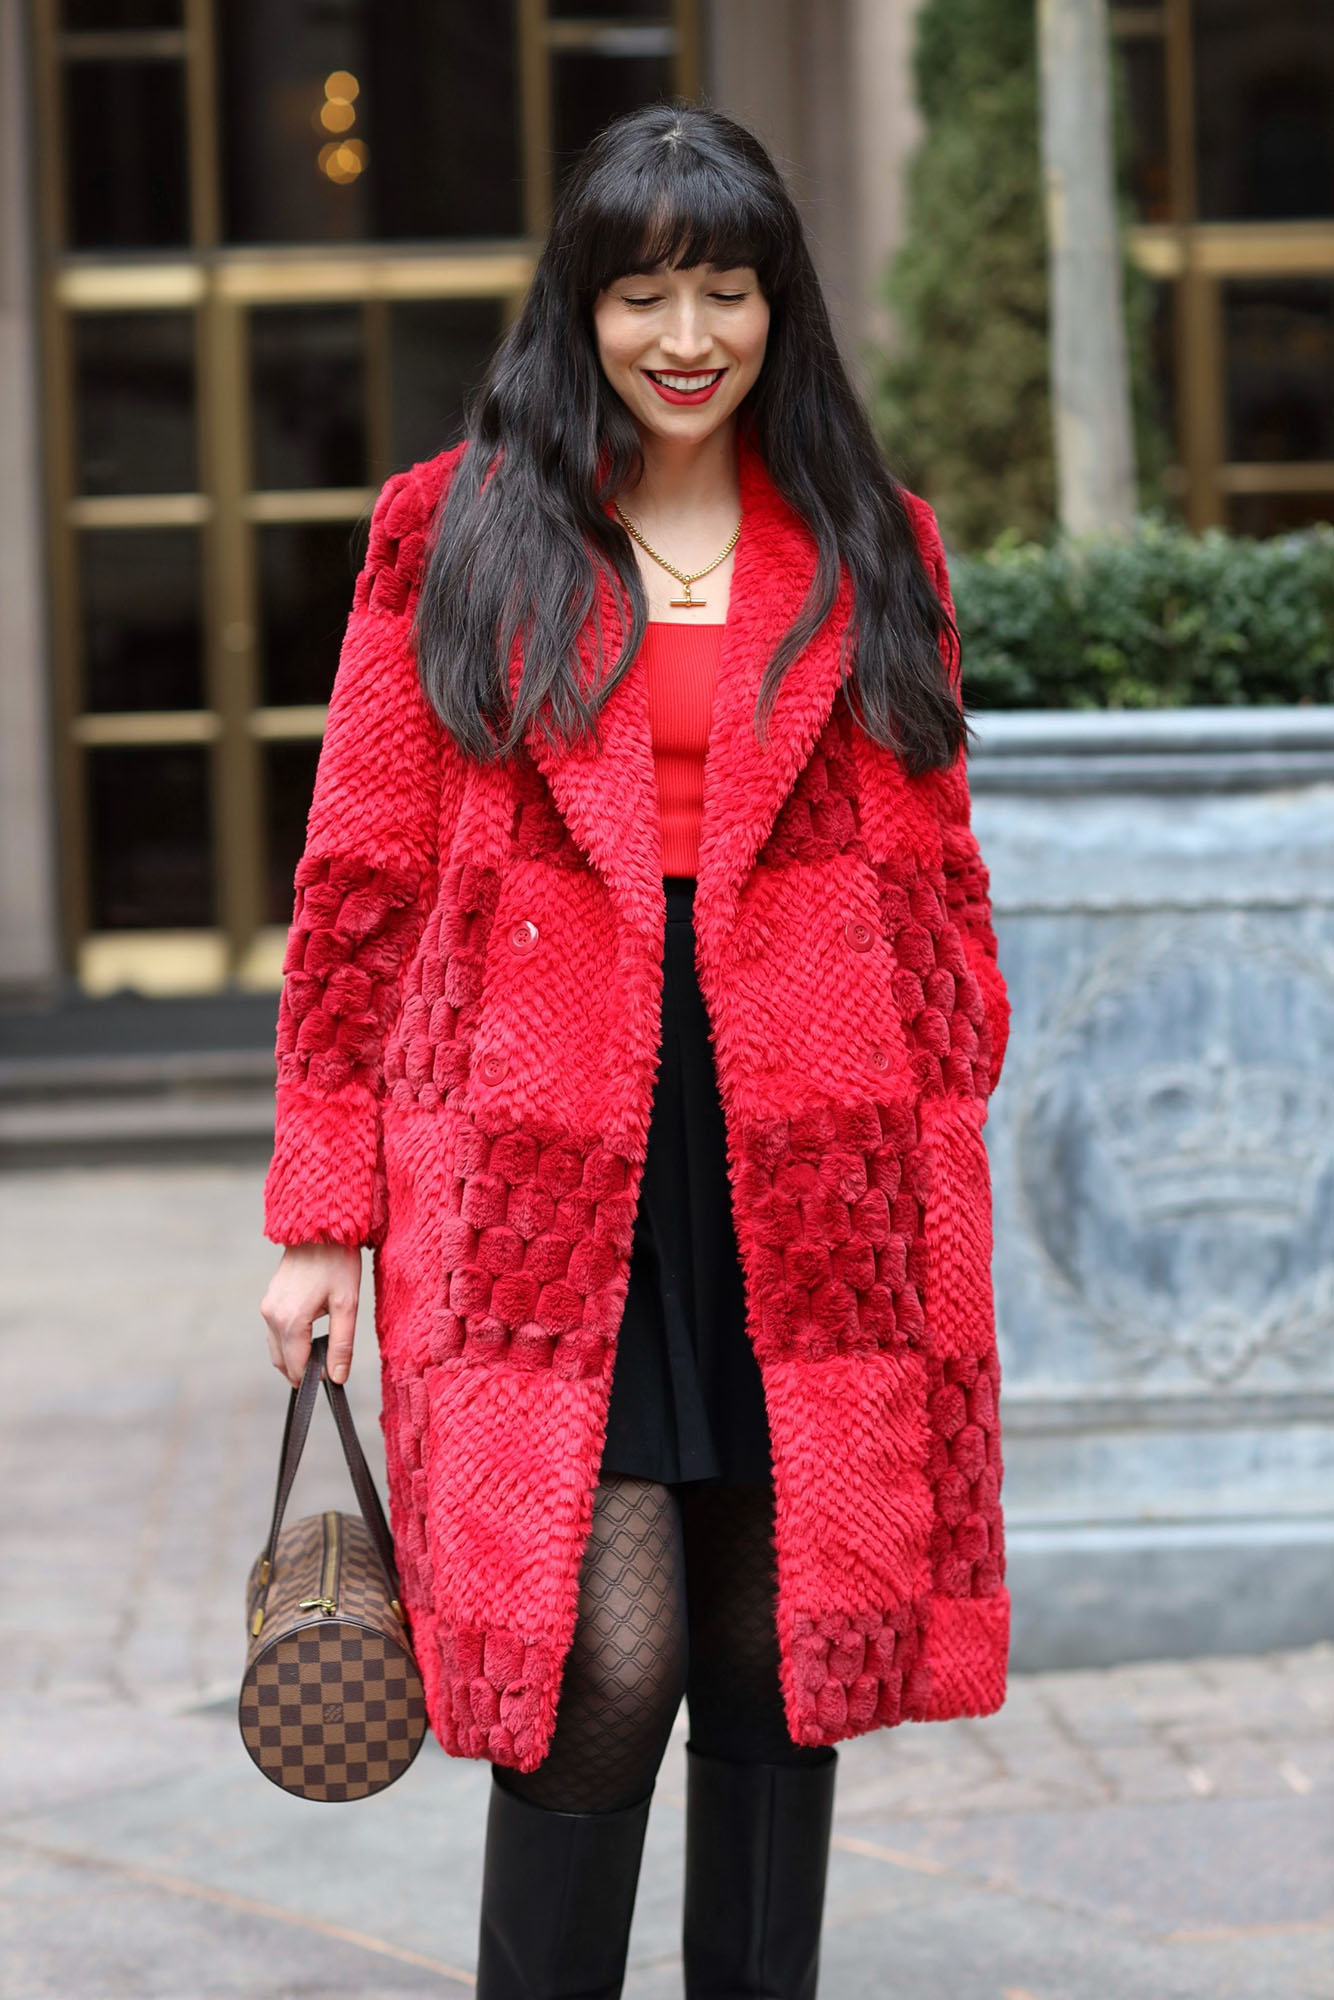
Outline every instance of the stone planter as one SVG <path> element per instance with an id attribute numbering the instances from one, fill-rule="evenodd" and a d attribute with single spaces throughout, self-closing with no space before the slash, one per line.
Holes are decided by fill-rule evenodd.
<path id="1" fill-rule="evenodd" d="M 974 822 L 991 875 L 1001 960 L 1014 1005 L 1010 1052 L 986 1130 L 995 1186 L 995 1273 L 1004 1387 L 1006 1511 L 1016 1666 L 1107 1663 L 1135 1657 L 1290 1646 L 1334 1633 L 1334 706 L 1132 714 L 994 713 L 974 717 Z"/>

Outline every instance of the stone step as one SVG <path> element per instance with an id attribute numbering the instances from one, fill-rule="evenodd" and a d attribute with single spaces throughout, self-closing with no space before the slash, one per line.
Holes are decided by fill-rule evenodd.
<path id="1" fill-rule="evenodd" d="M 0 1057 L 0 1167 L 182 1152 L 193 1157 L 231 1156 L 239 1150 L 259 1153 L 272 1142 L 274 1067 L 272 1054 L 255 1048 L 147 1053 Z"/>

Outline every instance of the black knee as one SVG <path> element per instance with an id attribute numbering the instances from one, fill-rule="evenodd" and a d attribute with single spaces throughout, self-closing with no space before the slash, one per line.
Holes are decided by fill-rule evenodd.
<path id="1" fill-rule="evenodd" d="M 690 1645 L 687 1697 L 691 1745 L 704 1755 L 740 1762 L 765 1762 L 800 1768 L 829 1761 L 830 1751 L 796 1744 L 789 1734 L 780 1680 L 776 1614 L 777 1581 L 773 1536 L 773 1494 L 771 1485 L 723 1485 L 683 1490 L 683 1504 Z"/>

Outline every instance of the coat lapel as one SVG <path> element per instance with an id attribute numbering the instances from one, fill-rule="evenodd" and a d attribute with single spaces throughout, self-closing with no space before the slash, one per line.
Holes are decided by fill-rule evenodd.
<path id="1" fill-rule="evenodd" d="M 757 741 L 754 709 L 764 671 L 781 638 L 800 613 L 816 571 L 816 547 L 810 531 L 779 494 L 756 452 L 742 445 L 739 463 L 744 525 L 738 545 L 706 763 L 694 921 L 701 952 L 711 956 L 732 926 L 739 892 L 830 715 L 841 682 L 843 641 L 851 605 L 846 577 L 826 623 L 784 673 L 763 744 Z"/>
<path id="2" fill-rule="evenodd" d="M 765 666 L 805 600 L 817 564 L 814 540 L 806 526 L 779 495 L 756 452 L 743 443 L 738 457 L 743 520 L 736 556 L 706 763 L 695 910 L 695 929 L 705 952 L 720 944 L 733 921 L 740 888 L 831 712 L 841 681 L 841 652 L 851 603 L 846 579 L 827 623 L 785 672 L 762 746 L 755 737 L 754 708 Z M 658 808 L 643 659 L 637 659 L 599 713 L 602 749 L 587 741 L 568 747 L 548 743 L 535 719 L 524 739 L 574 837 L 598 869 L 624 918 L 648 936 L 659 937 L 664 917 Z M 579 641 L 584 687 L 594 686 L 600 670 L 599 618 L 610 649 L 617 644 L 619 622 L 609 586 L 604 588 L 597 616 L 590 616 Z"/>

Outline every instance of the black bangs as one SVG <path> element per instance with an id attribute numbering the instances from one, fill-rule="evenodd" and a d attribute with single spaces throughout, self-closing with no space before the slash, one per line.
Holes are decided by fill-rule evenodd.
<path id="1" fill-rule="evenodd" d="M 597 140 L 581 162 L 578 239 L 567 244 L 577 291 L 586 307 L 617 278 L 667 267 L 753 268 L 767 297 L 781 292 L 794 267 L 797 250 L 791 205 L 777 198 L 771 175 L 719 147 L 715 132 L 688 109 L 662 106 L 642 114 L 633 159 L 627 162 L 623 143 L 614 161 L 600 158 Z"/>

